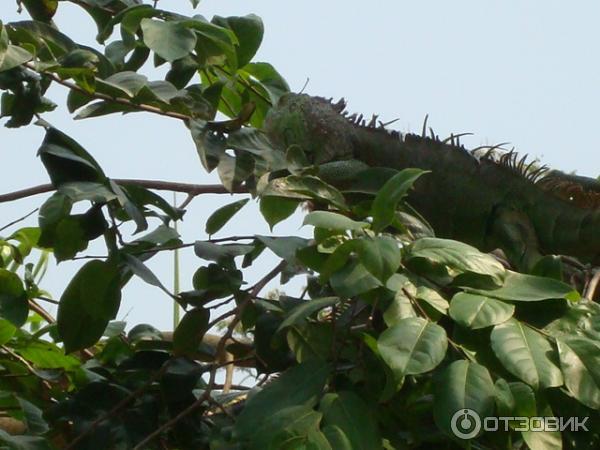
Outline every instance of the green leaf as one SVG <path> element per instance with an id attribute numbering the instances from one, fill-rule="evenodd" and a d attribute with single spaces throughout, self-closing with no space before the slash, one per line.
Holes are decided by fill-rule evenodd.
<path id="1" fill-rule="evenodd" d="M 311 176 L 296 176 L 292 175 L 287 177 L 279 178 L 272 180 L 266 188 L 261 193 L 262 196 L 279 196 L 288 198 L 303 199 L 307 200 L 312 199 L 330 204 L 341 210 L 346 210 L 348 209 L 343 196 L 337 189 L 332 186 L 325 183 L 318 178 Z"/>
<path id="2" fill-rule="evenodd" d="M 110 320 L 116 316 L 121 301 L 120 276 L 117 266 L 111 263 L 97 260 L 93 260 L 84 265 L 72 279 L 61 297 L 58 312 L 57 321 L 59 334 L 63 340 L 67 353 L 94 345 L 102 335 Z"/>
<path id="3" fill-rule="evenodd" d="M 386 182 L 376 196 L 373 202 L 371 213 L 373 217 L 373 230 L 380 231 L 392 223 L 398 203 L 406 196 L 416 180 L 422 175 L 428 172 L 418 169 L 408 168 L 401 171 Z"/>
<path id="4" fill-rule="evenodd" d="M 450 306 L 449 313 L 453 320 L 465 327 L 473 329 L 477 329 L 499 324 L 504 322 L 512 317 L 515 309 L 514 306 L 486 296 L 460 292 L 455 295 L 452 300 Z"/>
<path id="5" fill-rule="evenodd" d="M 70 214 L 73 203 L 69 197 L 59 192 L 54 192 L 42 205 L 38 217 L 40 228 L 44 228 L 59 221 Z"/>
<path id="6" fill-rule="evenodd" d="M 6 71 L 10 70 L 19 66 L 33 59 L 33 55 L 28 51 L 18 46 L 13 45 L 9 45 L 4 55 L 0 55 L 0 73 Z"/>
<path id="7" fill-rule="evenodd" d="M 310 244 L 310 240 L 304 238 L 293 236 L 263 236 L 257 235 L 256 239 L 261 242 L 270 250 L 278 256 L 291 264 L 296 264 L 296 252 L 301 249 L 306 247 Z"/>
<path id="8" fill-rule="evenodd" d="M 284 408 L 264 418 L 260 425 L 260 429 L 250 437 L 249 442 L 245 442 L 243 448 L 250 450 L 278 449 L 285 450 L 306 449 L 333 450 L 329 445 L 324 435 L 320 432 L 319 425 L 323 415 L 303 405 Z"/>
<path id="9" fill-rule="evenodd" d="M 306 322 L 292 327 L 290 327 L 286 335 L 287 343 L 289 347 L 293 352 L 298 362 L 301 363 L 312 359 L 316 359 L 325 362 L 330 354 L 334 337 L 334 331 L 330 325 L 326 323 L 320 323 L 318 324 Z"/>
<path id="10" fill-rule="evenodd" d="M 311 225 L 320 228 L 339 231 L 353 230 L 360 230 L 369 226 L 369 223 L 363 222 L 355 221 L 341 214 L 328 211 L 315 211 L 306 215 L 303 222 L 303 225 Z"/>
<path id="11" fill-rule="evenodd" d="M 0 319 L 0 345 L 4 345 L 13 337 L 16 332 L 17 328 L 7 320 L 3 319 Z M 0 280 L 2 277 L 0 274 Z M 0 310 L 0 316 L 1 314 L 1 308 Z"/>
<path id="12" fill-rule="evenodd" d="M 176 355 L 192 355 L 197 353 L 198 349 L 202 342 L 202 339 L 207 331 L 210 318 L 210 312 L 203 308 L 194 308 L 186 313 L 175 330 L 173 336 L 173 350 Z"/>
<path id="13" fill-rule="evenodd" d="M 276 431 L 265 426 L 264 419 L 271 416 L 288 407 L 301 406 L 311 407 L 315 405 L 325 386 L 331 369 L 329 365 L 317 360 L 306 362 L 288 369 L 278 378 L 269 384 L 255 395 L 248 399 L 244 408 L 238 417 L 235 428 L 241 439 L 250 439 L 254 436 Z"/>
<path id="14" fill-rule="evenodd" d="M 335 292 L 340 296 L 344 298 L 349 298 L 369 291 L 382 285 L 382 283 L 376 278 L 359 262 L 352 260 L 341 269 L 335 272 L 330 279 L 330 283 Z"/>
<path id="15" fill-rule="evenodd" d="M 551 278 L 541 277 L 508 271 L 504 283 L 500 288 L 491 290 L 486 290 L 466 288 L 471 292 L 504 300 L 531 302 L 552 299 L 559 299 L 578 300 L 579 294 L 572 287 L 565 283 Z"/>
<path id="16" fill-rule="evenodd" d="M 306 301 L 304 301 L 295 307 L 289 312 L 284 320 L 279 327 L 277 331 L 280 331 L 285 328 L 303 322 L 308 317 L 320 310 L 337 304 L 340 300 L 338 297 L 324 297 L 326 298 L 313 299 Z"/>
<path id="17" fill-rule="evenodd" d="M 128 268 L 137 276 L 147 283 L 153 286 L 157 287 L 167 294 L 169 296 L 173 296 L 170 292 L 152 271 L 139 259 L 132 255 L 123 252 L 122 256 Z"/>
<path id="18" fill-rule="evenodd" d="M 65 183 L 70 182 L 84 181 L 100 183 L 105 181 L 106 177 L 99 165 L 89 153 L 74 140 L 65 134 L 54 128 L 49 128 L 46 133 L 44 140 L 38 152 L 54 186 L 58 187 Z"/>
<path id="19" fill-rule="evenodd" d="M 137 73 L 133 71 L 123 71 L 111 75 L 105 79 L 96 79 L 97 91 L 101 93 L 112 97 L 131 98 L 135 97 L 144 87 L 148 85 L 148 80 L 146 76 Z"/>
<path id="20" fill-rule="evenodd" d="M 224 262 L 233 258 L 250 253 L 254 248 L 252 245 L 238 244 L 217 244 L 205 241 L 196 241 L 194 245 L 194 251 L 197 257 L 210 261 Z"/>
<path id="21" fill-rule="evenodd" d="M 81 364 L 77 359 L 69 355 L 65 355 L 63 350 L 56 345 L 49 342 L 35 341 L 29 343 L 25 346 L 16 349 L 17 353 L 36 367 L 40 369 L 59 369 L 71 371 L 79 367 Z"/>
<path id="22" fill-rule="evenodd" d="M 488 277 L 497 285 L 501 285 L 504 279 L 505 274 L 505 270 L 501 263 L 490 255 L 481 252 L 476 248 L 460 242 L 452 240 L 435 238 L 423 238 L 414 242 L 407 257 L 410 258 L 424 258 L 434 263 L 446 266 L 450 271 L 452 276 L 456 276 L 463 273 L 472 273 L 482 275 Z"/>
<path id="23" fill-rule="evenodd" d="M 358 450 L 369 450 L 382 448 L 381 436 L 375 418 L 374 412 L 359 396 L 352 392 L 348 391 L 342 391 L 335 393 L 329 393 L 324 396 L 320 402 L 319 409 L 323 414 L 323 425 L 337 427 L 346 437 L 350 443 L 350 448 Z"/>
<path id="24" fill-rule="evenodd" d="M 561 367 L 564 375 L 565 385 L 568 390 L 577 400 L 590 408 L 597 410 L 600 409 L 600 361 L 598 357 L 600 354 L 600 347 L 597 342 L 591 340 L 586 338 L 574 336 L 557 339 L 557 343 Z"/>
<path id="25" fill-rule="evenodd" d="M 380 355 L 393 372 L 397 380 L 401 380 L 404 376 L 420 374 L 434 369 L 443 359 L 446 353 L 448 342 L 445 330 L 440 326 L 422 318 L 413 317 L 400 320 L 397 324 L 384 331 L 377 340 L 377 344 Z"/>
<path id="26" fill-rule="evenodd" d="M 237 55 L 237 62 L 239 67 L 242 67 L 249 63 L 256 53 L 261 44 L 264 32 L 264 27 L 261 18 L 253 14 L 240 17 L 226 17 L 215 16 L 212 21 L 216 24 L 222 27 L 227 28 L 233 31 L 237 37 L 239 44 L 235 47 Z"/>
<path id="27" fill-rule="evenodd" d="M 193 51 L 196 44 L 196 36 L 194 32 L 188 29 L 183 24 L 172 22 L 165 22 L 144 18 L 141 22 L 141 28 L 143 32 L 144 43 L 159 56 L 170 62 L 185 57 Z"/>
<path id="28" fill-rule="evenodd" d="M 0 317 L 4 318 L 16 327 L 20 327 L 26 322 L 29 309 L 28 299 L 21 280 L 16 274 L 4 269 L 0 269 Z"/>
<path id="29" fill-rule="evenodd" d="M 260 211 L 263 216 L 269 225 L 271 231 L 275 225 L 291 216 L 297 208 L 300 202 L 294 199 L 271 196 L 264 196 L 260 198 Z"/>
<path id="30" fill-rule="evenodd" d="M 205 232 L 210 235 L 214 234 L 220 230 L 245 204 L 250 200 L 248 199 L 244 199 L 231 203 L 220 208 L 213 212 L 206 222 Z"/>
<path id="31" fill-rule="evenodd" d="M 43 417 L 43 411 L 32 403 L 22 398 L 18 397 L 16 398 L 22 410 L 27 428 L 27 432 L 31 434 L 38 435 L 46 433 L 50 428 Z"/>
<path id="32" fill-rule="evenodd" d="M 352 444 L 348 438 L 344 433 L 339 427 L 329 425 L 322 428 L 323 433 L 327 439 L 332 449 L 337 450 L 353 450 Z"/>
<path id="33" fill-rule="evenodd" d="M 475 411 L 482 420 L 487 417 L 492 415 L 494 410 L 494 401 L 495 387 L 489 372 L 484 366 L 464 360 L 459 360 L 452 363 L 442 371 L 434 376 L 433 386 L 434 390 L 434 401 L 433 410 L 435 422 L 443 431 L 452 436 L 452 420 L 454 415 L 461 410 L 468 409 Z M 463 430 L 459 428 L 459 431 L 466 433 L 471 430 Z"/>
<path id="34" fill-rule="evenodd" d="M 560 370 L 554 362 L 555 351 L 544 336 L 522 323 L 514 319 L 511 319 L 494 327 L 490 335 L 492 349 L 505 368 L 514 375 L 527 383 L 535 389 L 560 386 L 563 384 L 563 378 Z"/>
<path id="35" fill-rule="evenodd" d="M 251 176 L 254 168 L 254 158 L 246 154 L 241 154 L 234 157 L 224 153 L 220 157 L 217 169 L 220 180 L 224 187 L 230 192 L 232 192 Z"/>
<path id="36" fill-rule="evenodd" d="M 46 438 L 35 436 L 20 435 L 12 436 L 3 430 L 0 430 L 0 443 L 8 445 L 7 449 L 16 450 L 52 450 L 53 448 Z"/>
<path id="37" fill-rule="evenodd" d="M 357 240 L 358 245 L 357 249 L 359 258 L 361 262 L 367 270 L 381 281 L 385 283 L 389 277 L 397 271 L 401 263 L 401 254 L 399 244 L 395 239 L 388 237 L 377 237 L 371 238 L 365 238 Z"/>

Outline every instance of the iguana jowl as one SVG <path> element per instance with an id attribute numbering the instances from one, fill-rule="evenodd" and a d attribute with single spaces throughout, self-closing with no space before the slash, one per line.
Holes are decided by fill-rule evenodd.
<path id="1" fill-rule="evenodd" d="M 525 158 L 518 159 L 514 151 L 499 155 L 491 150 L 477 157 L 477 151 L 468 151 L 452 138 L 442 141 L 436 138 L 388 131 L 373 118 L 368 124 L 360 117 L 346 117 L 344 100 L 334 103 L 323 98 L 291 93 L 283 96 L 266 118 L 264 129 L 274 146 L 284 150 L 292 145 L 299 145 L 316 165 L 337 161 L 358 160 L 372 167 L 385 167 L 399 169 L 414 167 L 432 172 L 419 178 L 407 201 L 428 220 L 438 235 L 467 242 L 487 252 L 500 247 L 518 268 L 530 271 L 543 255 L 552 254 L 570 255 L 595 264 L 600 263 L 600 183 L 595 179 L 570 175 L 525 163 Z"/>

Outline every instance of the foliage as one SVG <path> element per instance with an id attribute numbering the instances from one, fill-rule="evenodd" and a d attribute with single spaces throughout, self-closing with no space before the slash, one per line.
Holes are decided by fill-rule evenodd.
<path id="1" fill-rule="evenodd" d="M 0 238 L 0 423 L 2 448 L 30 449 L 186 448 L 237 449 L 377 449 L 478 448 L 587 449 L 599 447 L 600 367 L 600 308 L 563 280 L 512 272 L 495 258 L 461 242 L 439 239 L 403 200 L 422 170 L 408 168 L 394 174 L 379 191 L 347 195 L 320 178 L 322 168 L 308 165 L 302 148 L 275 149 L 259 129 L 269 109 L 289 87 L 270 64 L 252 61 L 264 34 L 259 17 L 185 17 L 136 0 L 73 0 L 93 17 L 102 51 L 78 44 L 57 28 L 52 20 L 63 2 L 21 0 L 34 19 L 0 25 L 0 62 L 1 114 L 9 128 L 28 125 L 34 120 L 47 131 L 39 153 L 55 191 L 39 208 L 39 227 L 19 229 Z M 304 224 L 314 229 L 313 238 L 256 235 L 211 238 L 248 203 L 247 197 L 214 211 L 204 226 L 211 239 L 184 244 L 174 226 L 184 213 L 141 184 L 115 182 L 80 144 L 41 119 L 55 104 L 44 95 L 53 83 L 69 88 L 67 106 L 80 119 L 141 110 L 185 122 L 206 171 L 217 170 L 225 192 L 248 192 L 259 201 L 262 215 L 272 229 L 308 201 L 318 209 L 305 216 Z M 125 332 L 125 323 L 115 322 L 123 288 L 134 276 L 157 287 L 187 310 L 172 339 L 149 325 L 138 325 Z M 484 417 L 588 417 L 588 431 L 522 432 L 513 420 L 504 431 L 485 432 L 466 442 L 452 435 L 452 415 L 468 407 Z M 92 259 L 82 266 L 61 296 L 56 321 L 38 304 L 51 296 L 40 288 L 49 253 L 59 262 L 84 256 L 89 242 L 103 238 L 107 257 Z M 191 291 L 171 293 L 145 263 L 159 252 L 192 246 L 199 260 Z M 248 388 L 216 384 L 217 369 L 232 366 L 255 369 L 263 379 Z M 280 275 L 281 284 L 298 275 L 306 277 L 306 291 L 297 295 L 260 296 L 267 282 Z M 280 263 L 252 285 L 246 271 L 267 248 Z M 165 79 L 151 80 L 141 72 L 149 64 L 169 67 Z M 133 222 L 136 236 L 122 236 L 119 225 Z M 209 331 L 225 322 L 224 335 L 211 340 Z M 214 311 L 224 303 L 231 309 L 222 317 Z M 85 205 L 85 213 L 73 213 L 75 204 Z M 189 191 L 190 198 L 203 192 L 197 187 Z M 230 120 L 215 121 L 218 111 Z"/>

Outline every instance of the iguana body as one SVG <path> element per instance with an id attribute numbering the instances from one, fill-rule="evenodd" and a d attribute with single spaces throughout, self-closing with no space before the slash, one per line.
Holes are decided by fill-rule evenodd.
<path id="1" fill-rule="evenodd" d="M 303 148 L 314 164 L 320 165 L 333 161 L 358 160 L 372 167 L 384 167 L 398 169 L 413 167 L 432 171 L 418 180 L 408 202 L 431 223 L 437 235 L 467 242 L 487 252 L 500 247 L 516 266 L 523 269 L 531 269 L 543 254 L 570 255 L 589 262 L 600 263 L 600 183 L 594 179 L 574 176 L 525 165 L 525 159 L 518 160 L 514 151 L 498 157 L 489 152 L 479 158 L 450 139 L 443 142 L 435 138 L 387 131 L 381 126 L 376 127 L 375 118 L 368 125 L 361 118 L 346 118 L 344 101 L 334 104 L 325 99 L 301 94 L 286 94 L 267 116 L 264 129 L 275 146 L 285 149 L 294 144 Z"/>

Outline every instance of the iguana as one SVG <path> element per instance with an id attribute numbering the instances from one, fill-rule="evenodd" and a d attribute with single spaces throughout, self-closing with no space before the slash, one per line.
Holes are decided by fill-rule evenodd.
<path id="1" fill-rule="evenodd" d="M 268 114 L 263 129 L 275 147 L 284 150 L 293 145 L 300 146 L 315 166 L 323 167 L 333 161 L 347 161 L 349 167 L 357 167 L 350 162 L 361 162 L 364 166 L 400 169 L 412 167 L 431 171 L 418 179 L 407 201 L 432 225 L 438 236 L 464 241 L 486 252 L 500 248 L 517 268 L 528 271 L 546 254 L 569 255 L 594 264 L 600 263 L 600 182 L 594 179 L 552 171 L 518 157 L 514 151 L 499 153 L 493 148 L 466 150 L 454 136 L 442 141 L 434 135 L 430 137 L 387 130 L 374 116 L 368 124 L 362 117 L 347 116 L 344 99 L 336 103 L 320 97 L 290 93 L 284 95 Z"/>

